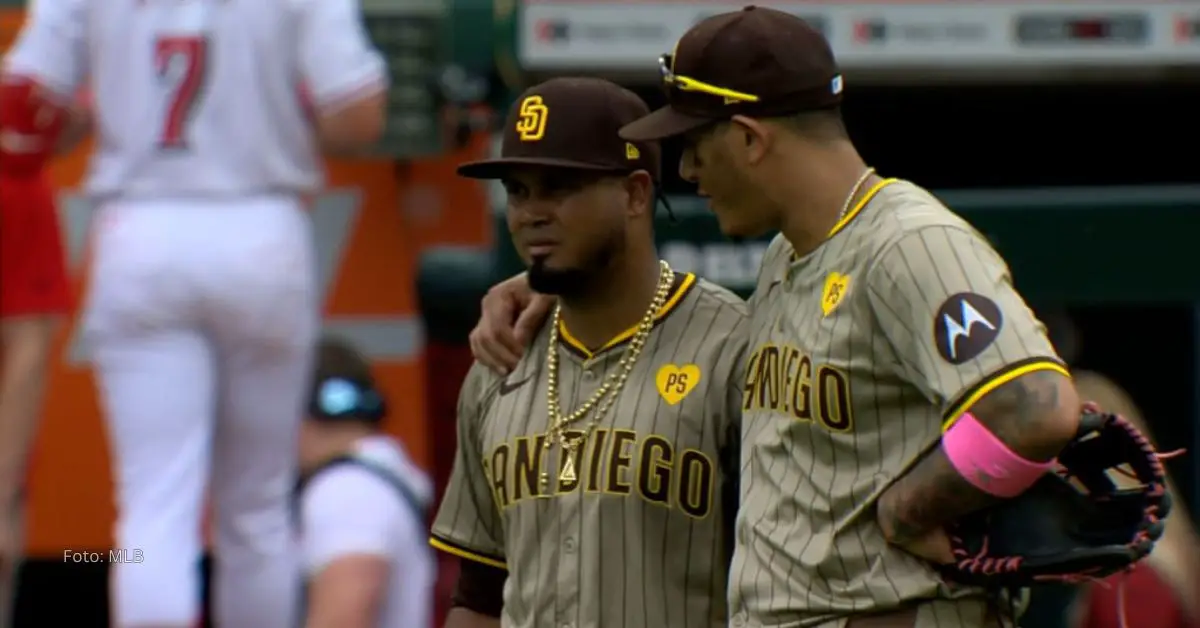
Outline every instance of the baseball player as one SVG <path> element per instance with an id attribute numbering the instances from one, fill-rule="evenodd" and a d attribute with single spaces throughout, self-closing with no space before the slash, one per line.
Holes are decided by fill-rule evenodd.
<path id="1" fill-rule="evenodd" d="M 436 567 L 433 554 L 426 543 L 428 511 L 433 499 L 433 484 L 427 475 L 410 459 L 402 445 L 379 430 L 388 413 L 365 358 L 354 347 L 339 339 L 325 338 L 319 346 L 307 418 L 301 428 L 300 449 L 302 477 L 297 486 L 301 546 L 306 578 L 306 628 L 424 628 L 430 626 Z"/>
<path id="2" fill-rule="evenodd" d="M 117 495 L 116 546 L 142 550 L 145 562 L 112 566 L 113 622 L 115 626 L 192 627 L 199 616 L 200 524 L 206 489 L 211 489 L 217 562 L 214 620 L 220 625 L 262 628 L 294 626 L 299 566 L 291 549 L 289 498 L 296 467 L 294 451 L 318 323 L 311 237 L 301 198 L 321 185 L 320 148 L 346 150 L 371 144 L 382 130 L 385 68 L 362 31 L 357 3 L 350 0 L 170 1 L 63 0 L 35 3 L 3 69 L 64 101 L 87 80 L 94 94 L 98 136 L 85 189 L 99 204 L 84 328 L 93 353 L 112 446 Z M 311 98 L 313 117 L 299 95 L 302 83 Z M 44 103 L 25 102 L 31 111 Z"/>
<path id="3" fill-rule="evenodd" d="M 537 331 L 529 350 L 507 379 L 476 363 L 463 384 L 459 406 L 457 455 L 450 483 L 433 528 L 432 545 L 464 559 L 447 627 L 473 626 L 607 628 L 714 627 L 726 625 L 725 592 L 735 487 L 745 304 L 725 290 L 674 270 L 656 256 L 652 227 L 660 154 L 656 143 L 621 141 L 617 129 L 649 111 L 639 98 L 610 82 L 583 78 L 558 78 L 530 88 L 519 97 L 506 120 L 501 159 L 465 164 L 458 171 L 469 178 L 502 179 L 508 194 L 507 223 L 533 288 L 559 297 L 551 323 Z"/>
<path id="4" fill-rule="evenodd" d="M 0 628 L 8 627 L 11 618 L 16 572 L 22 549 L 24 494 L 30 452 L 38 424 L 55 330 L 60 317 L 69 307 L 66 272 L 54 196 L 45 166 L 56 149 L 68 149 L 86 133 L 87 117 L 55 106 L 56 115 L 30 117 L 26 108 L 14 105 L 30 96 L 30 83 L 14 78 L 0 77 Z"/>
<path id="5" fill-rule="evenodd" d="M 908 182 L 882 178 L 866 166 L 846 134 L 838 110 L 844 84 L 826 40 L 801 19 L 780 11 L 753 7 L 708 18 L 694 26 L 660 62 L 669 106 L 622 129 L 622 137 L 634 142 L 680 136 L 686 144 L 679 171 L 708 197 L 725 234 L 750 237 L 781 230 L 767 251 L 751 303 L 752 335 L 745 382 L 741 499 L 730 587 L 732 627 L 869 626 L 972 628 L 996 624 L 981 591 L 945 587 L 932 564 L 951 560 L 943 525 L 1028 489 L 1077 430 L 1080 405 L 1068 373 L 1013 285 L 1006 265 L 983 237 L 926 191 Z M 493 293 L 489 325 L 476 334 L 476 343 L 504 346 L 511 337 L 512 310 L 519 281 Z M 487 358 L 503 359 L 504 347 Z"/>

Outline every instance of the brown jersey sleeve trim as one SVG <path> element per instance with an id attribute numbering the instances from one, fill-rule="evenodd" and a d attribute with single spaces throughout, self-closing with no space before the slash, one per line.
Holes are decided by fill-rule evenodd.
<path id="1" fill-rule="evenodd" d="M 498 569 L 507 569 L 506 563 L 503 557 L 498 557 L 489 555 L 471 550 L 453 542 L 447 539 L 435 536 L 431 536 L 429 542 L 432 547 L 439 550 L 457 557 L 477 562 Z"/>
<path id="2" fill-rule="evenodd" d="M 637 331 L 637 325 L 622 332 L 603 345 L 600 349 L 593 352 L 571 334 L 560 320 L 559 335 L 562 342 L 570 349 L 586 359 L 590 359 L 601 353 L 622 345 L 631 339 Z M 675 311 L 696 284 L 696 275 L 689 273 L 677 273 L 670 295 L 656 314 L 655 325 L 659 324 L 668 316 Z"/>
<path id="3" fill-rule="evenodd" d="M 993 390 L 1019 377 L 1032 372 L 1046 370 L 1056 371 L 1069 378 L 1070 373 L 1064 364 L 1056 358 L 1042 357 L 1033 357 L 1012 363 L 995 372 L 960 394 L 957 401 L 949 406 L 949 410 L 945 413 L 942 431 L 946 431 L 965 413 L 977 402 Z"/>

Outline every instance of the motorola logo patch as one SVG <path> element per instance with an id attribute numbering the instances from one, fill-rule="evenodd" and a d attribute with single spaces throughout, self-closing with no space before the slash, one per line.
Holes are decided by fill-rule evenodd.
<path id="1" fill-rule="evenodd" d="M 973 293 L 966 292 L 953 295 L 942 304 L 935 315 L 934 326 L 934 338 L 939 355 L 950 364 L 962 364 L 978 356 L 993 343 L 1000 333 L 1003 323 L 1003 316 L 997 304 L 989 298 Z"/>

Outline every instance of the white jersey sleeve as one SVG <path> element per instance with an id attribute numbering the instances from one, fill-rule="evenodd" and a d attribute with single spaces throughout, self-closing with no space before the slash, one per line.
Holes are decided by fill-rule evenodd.
<path id="1" fill-rule="evenodd" d="M 373 47 L 362 24 L 358 0 L 298 0 L 300 4 L 299 57 L 302 75 L 315 105 L 320 111 L 326 111 L 386 89 L 388 83 L 385 64 L 381 56 Z"/>
<path id="2" fill-rule="evenodd" d="M 391 562 L 395 556 L 411 555 L 424 550 L 421 525 L 398 496 L 395 489 L 371 473 L 351 465 L 326 470 L 314 478 L 301 497 L 301 507 L 304 569 L 312 576 L 337 559 L 350 555 L 372 555 Z M 406 544 L 413 546 L 409 553 L 404 552 Z"/>
<path id="3" fill-rule="evenodd" d="M 60 95 L 71 97 L 84 81 L 86 70 L 86 22 L 87 0 L 36 0 L 29 2 L 26 21 L 16 41 L 4 59 L 4 73 L 32 78 L 44 87 Z"/>

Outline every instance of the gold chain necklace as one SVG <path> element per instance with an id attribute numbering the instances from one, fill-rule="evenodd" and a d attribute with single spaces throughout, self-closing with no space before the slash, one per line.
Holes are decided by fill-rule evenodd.
<path id="1" fill-rule="evenodd" d="M 853 202 L 863 186 L 870 177 L 876 170 L 872 167 L 868 167 L 866 171 L 862 174 L 851 189 L 843 205 L 835 223 L 835 229 L 839 226 L 849 212 L 852 207 Z"/>
<path id="2" fill-rule="evenodd" d="M 876 170 L 872 167 L 868 167 L 855 183 L 846 198 L 833 226 L 827 235 L 827 239 L 832 237 L 842 225 L 851 208 L 856 197 L 865 183 Z M 794 262 L 798 261 L 801 257 L 793 247 L 790 259 Z M 786 270 L 786 276 L 790 279 L 792 275 L 792 269 Z"/>
<path id="3" fill-rule="evenodd" d="M 544 446 L 548 450 L 556 439 L 566 453 L 566 458 L 558 481 L 567 483 L 576 481 L 576 457 L 580 444 L 586 440 L 599 422 L 611 407 L 630 375 L 652 329 L 657 315 L 665 303 L 675 279 L 675 273 L 665 261 L 660 261 L 660 276 L 655 295 L 648 309 L 639 324 L 615 370 L 608 375 L 600 387 L 577 409 L 569 414 L 564 414 L 561 408 L 558 386 L 558 350 L 560 315 L 560 308 L 556 306 L 552 316 L 549 348 L 546 359 L 547 379 L 547 407 L 549 419 L 549 433 Z M 566 438 L 566 427 L 584 418 L 592 409 L 596 410 L 580 437 Z M 543 485 L 548 484 L 548 473 L 542 472 L 540 480 Z"/>

